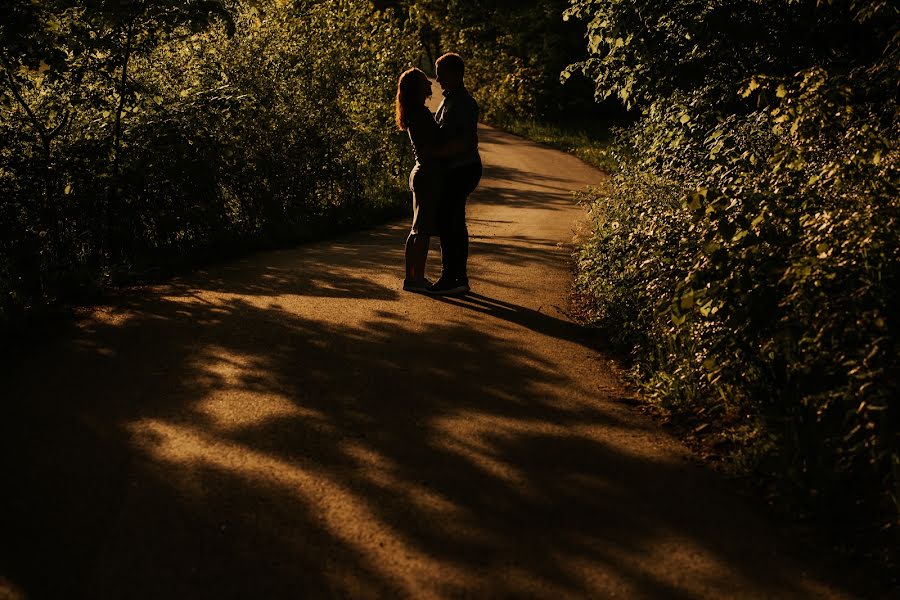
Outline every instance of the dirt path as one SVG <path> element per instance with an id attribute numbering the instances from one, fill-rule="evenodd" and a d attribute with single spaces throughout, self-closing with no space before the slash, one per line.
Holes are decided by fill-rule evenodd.
<path id="1" fill-rule="evenodd" d="M 688 461 L 686 450 L 632 410 L 607 362 L 563 314 L 570 283 L 570 240 L 580 213 L 569 192 L 600 179 L 600 174 L 570 157 L 485 127 L 481 138 L 487 173 L 470 209 L 473 295 L 463 300 L 436 300 L 399 291 L 405 223 L 291 250 L 261 254 L 133 294 L 79 322 L 70 335 L 20 362 L 5 382 L 0 427 L 4 465 L 0 523 L 0 589 L 27 598 L 188 599 L 362 597 L 399 598 L 513 597 L 762 598 L 844 597 L 804 571 L 812 557 L 799 557 L 762 517 L 715 476 Z"/>

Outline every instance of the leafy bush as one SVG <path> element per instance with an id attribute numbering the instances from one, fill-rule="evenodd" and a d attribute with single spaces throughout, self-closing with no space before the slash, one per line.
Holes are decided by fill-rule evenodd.
<path id="1" fill-rule="evenodd" d="M 733 443 L 734 468 L 777 476 L 810 510 L 860 526 L 897 528 L 900 503 L 900 411 L 898 404 L 900 273 L 900 172 L 898 90 L 898 9 L 891 3 L 872 1 L 699 2 L 675 0 L 660 4 L 619 0 L 575 2 L 567 15 L 586 19 L 591 58 L 569 68 L 593 76 L 599 97 L 616 96 L 642 110 L 642 120 L 619 138 L 621 170 L 610 189 L 597 191 L 591 199 L 596 232 L 579 251 L 580 285 L 594 300 L 594 318 L 635 350 L 641 379 L 651 396 L 669 410 L 690 412 L 713 424 L 724 442 Z"/>
<path id="2" fill-rule="evenodd" d="M 414 54 L 414 40 L 390 14 L 375 12 L 368 4 L 344 0 L 296 0 L 292 2 L 129 1 L 76 3 L 62 0 L 40 3 L 18 0 L 3 6 L 0 29 L 4 72 L 0 92 L 0 296 L 0 312 L 51 300 L 83 284 L 115 274 L 247 247 L 301 239 L 395 210 L 405 191 L 409 157 L 406 141 L 393 128 L 391 115 L 395 80 Z"/>

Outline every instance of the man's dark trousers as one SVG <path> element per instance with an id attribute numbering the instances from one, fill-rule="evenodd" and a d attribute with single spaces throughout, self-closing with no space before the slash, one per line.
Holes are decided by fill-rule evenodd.
<path id="1" fill-rule="evenodd" d="M 458 279 L 467 277 L 467 266 L 469 243 L 466 221 L 466 204 L 468 197 L 478 186 L 483 172 L 482 162 L 478 161 L 451 168 L 446 175 L 447 186 L 441 202 L 439 215 L 442 268 L 442 278 Z"/>

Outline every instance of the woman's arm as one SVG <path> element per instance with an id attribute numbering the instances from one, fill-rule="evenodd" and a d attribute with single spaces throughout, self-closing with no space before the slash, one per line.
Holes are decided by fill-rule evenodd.
<path id="1" fill-rule="evenodd" d="M 473 145 L 477 145 L 477 133 L 457 135 L 452 136 L 446 131 L 438 126 L 430 112 L 424 112 L 410 122 L 409 127 L 410 136 L 415 147 L 417 156 L 421 159 L 441 159 L 464 153 L 470 149 Z"/>
<path id="2" fill-rule="evenodd" d="M 447 138 L 443 135 L 441 129 L 436 129 L 426 142 L 424 141 L 420 154 L 424 158 L 445 158 L 464 153 L 476 143 L 474 136 L 458 136 Z"/>
<path id="3" fill-rule="evenodd" d="M 468 144 L 460 138 L 452 138 L 452 139 L 436 143 L 432 149 L 433 157 L 444 158 L 458 154 L 460 154 L 467 149 Z"/>

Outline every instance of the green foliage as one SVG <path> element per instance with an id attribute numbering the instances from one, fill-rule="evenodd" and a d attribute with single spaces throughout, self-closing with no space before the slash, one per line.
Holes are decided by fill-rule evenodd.
<path id="1" fill-rule="evenodd" d="M 127 0 L 84 2 L 14 0 L 0 9 L 3 80 L 0 84 L 0 268 L 0 312 L 54 300 L 85 283 L 105 279 L 111 274 L 230 251 L 234 248 L 296 240 L 396 209 L 405 187 L 409 156 L 405 141 L 394 129 L 391 116 L 395 79 L 412 57 L 414 40 L 390 14 L 376 12 L 369 4 L 345 0 L 230 2 L 155 0 Z"/>
<path id="2" fill-rule="evenodd" d="M 895 143 L 900 133 L 898 8 L 892 3 L 873 1 L 692 2 L 574 1 L 568 15 L 585 19 L 592 58 L 570 68 L 594 77 L 598 97 L 615 96 L 640 108 L 644 117 L 620 139 L 621 170 L 613 185 L 591 197 L 596 232 L 580 251 L 580 286 L 595 299 L 595 319 L 635 348 L 642 378 L 650 394 L 671 410 L 702 414 L 738 446 L 732 457 L 753 456 L 757 473 L 777 474 L 818 513 L 864 525 L 896 527 L 900 513 L 900 407 L 898 397 L 900 305 L 900 154 Z"/>

